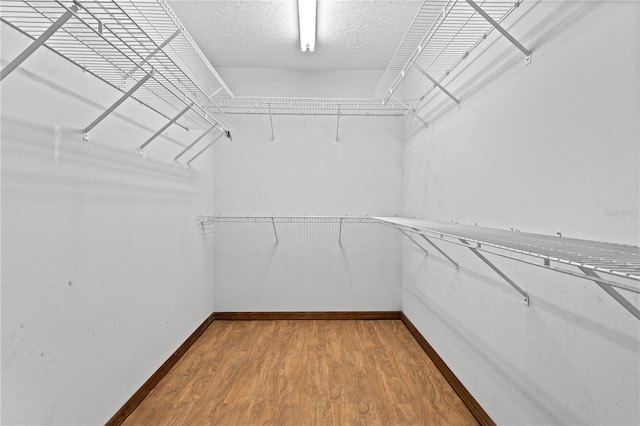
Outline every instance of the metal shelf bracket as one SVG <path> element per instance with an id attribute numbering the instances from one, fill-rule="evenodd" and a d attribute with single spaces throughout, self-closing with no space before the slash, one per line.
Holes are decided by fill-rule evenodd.
<path id="1" fill-rule="evenodd" d="M 428 129 L 428 123 L 413 110 L 400 99 L 395 96 L 391 96 L 410 113 L 420 121 L 422 122 L 426 129 L 427 127 Z"/>
<path id="2" fill-rule="evenodd" d="M 601 278 L 593 270 L 583 267 L 578 267 L 584 274 L 590 277 L 595 278 L 594 282 L 604 291 L 621 305 L 634 316 L 640 321 L 640 310 L 625 298 L 611 286 L 603 283 L 597 280 Z"/>
<path id="3" fill-rule="evenodd" d="M 79 5 L 76 2 L 45 31 L 30 45 L 13 60 L 0 71 L 0 82 L 4 79 L 41 46 L 59 29 L 79 10 Z"/>
<path id="4" fill-rule="evenodd" d="M 275 225 L 274 217 L 271 217 L 271 221 L 275 237 L 276 242 L 275 243 L 276 247 L 277 246 L 279 245 L 279 241 Z"/>
<path id="5" fill-rule="evenodd" d="M 403 230 L 399 228 L 395 228 L 397 229 L 407 238 L 423 251 L 427 257 L 429 255 L 428 251 L 415 240 L 408 234 Z"/>
<path id="6" fill-rule="evenodd" d="M 273 124 L 272 113 L 271 105 L 270 103 L 268 104 L 269 116 L 271 132 L 271 142 L 275 144 L 275 140 Z"/>
<path id="7" fill-rule="evenodd" d="M 190 164 L 212 146 L 214 145 L 219 138 L 220 137 L 218 137 L 208 144 L 196 154 L 186 163 L 185 168 L 186 169 L 188 170 L 190 168 Z"/>
<path id="8" fill-rule="evenodd" d="M 459 264 L 456 262 L 450 257 L 434 243 L 427 237 L 423 234 L 419 234 L 420 236 L 432 246 L 441 254 L 455 266 L 457 271 L 459 271 Z"/>
<path id="9" fill-rule="evenodd" d="M 147 73 L 143 78 L 124 94 L 110 107 L 106 110 L 97 118 L 83 130 L 83 140 L 88 141 L 90 140 L 89 132 L 110 114 L 127 99 L 143 85 L 144 85 L 149 78 L 153 75 L 153 68 L 151 73 Z"/>
<path id="10" fill-rule="evenodd" d="M 515 46 L 523 53 L 525 54 L 525 59 L 528 65 L 531 61 L 532 54 L 531 51 L 527 49 L 504 29 L 501 25 L 492 18 L 478 5 L 472 0 L 465 0 L 470 6 L 488 22 Z"/>
<path id="11" fill-rule="evenodd" d="M 338 105 L 337 120 L 337 126 L 336 130 L 335 143 L 337 144 L 339 141 L 339 131 L 340 119 L 340 115 L 341 105 Z"/>
<path id="12" fill-rule="evenodd" d="M 431 76 L 421 67 L 417 64 L 418 63 L 414 61 L 413 66 L 419 71 L 437 87 L 456 103 L 458 109 L 462 108 L 461 107 L 461 102 L 445 88 L 435 79 Z"/>
<path id="13" fill-rule="evenodd" d="M 342 228 L 343 218 L 340 218 L 339 229 L 339 236 L 338 243 L 339 247 L 342 247 L 341 240 Z"/>
<path id="14" fill-rule="evenodd" d="M 174 158 L 174 162 L 177 162 L 180 157 L 181 157 L 192 148 L 202 139 L 214 129 L 217 127 L 213 126 L 212 126 L 198 137 L 190 144 L 186 147 L 175 157 Z M 214 141 L 218 139 L 223 136 L 224 133 L 221 132 L 220 134 Z"/>
<path id="15" fill-rule="evenodd" d="M 459 240 L 465 245 L 477 256 L 492 269 L 519 293 L 523 296 L 523 301 L 526 306 L 529 306 L 530 303 L 528 294 L 523 290 L 501 271 L 492 263 L 484 256 L 478 251 L 478 249 L 472 246 L 465 240 L 460 238 Z"/>
<path id="16" fill-rule="evenodd" d="M 192 102 L 186 107 L 172 119 L 164 126 L 159 130 L 144 143 L 139 147 L 139 152 L 143 153 L 144 148 L 150 144 L 154 140 L 163 132 L 174 123 L 187 112 L 191 109 L 195 102 Z"/>

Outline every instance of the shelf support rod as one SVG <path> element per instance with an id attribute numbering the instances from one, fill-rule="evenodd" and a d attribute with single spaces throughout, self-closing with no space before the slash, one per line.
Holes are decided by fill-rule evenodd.
<path id="1" fill-rule="evenodd" d="M 208 144 L 201 150 L 195 155 L 186 163 L 186 167 L 187 169 L 189 168 L 191 163 L 217 142 L 220 138 L 221 137 L 218 137 Z"/>
<path id="2" fill-rule="evenodd" d="M 416 63 L 418 62 L 414 62 L 413 65 L 420 72 L 450 98 L 457 104 L 458 110 L 461 106 L 461 102 L 452 94 L 445 88 L 436 80 L 431 76 L 421 67 Z"/>
<path id="3" fill-rule="evenodd" d="M 69 9 L 45 31 L 13 60 L 0 71 L 0 81 L 1 81 L 10 74 L 24 61 L 31 55 L 41 46 L 59 29 L 79 10 L 79 5 L 74 3 Z"/>
<path id="4" fill-rule="evenodd" d="M 239 131 L 241 132 L 242 131 L 240 127 L 218 106 L 212 98 L 218 93 L 222 90 L 224 89 L 224 87 L 220 87 L 210 95 L 209 94 L 208 99 L 213 105 L 231 124 L 233 126 Z"/>
<path id="5" fill-rule="evenodd" d="M 590 277 L 595 278 L 594 282 L 603 290 L 610 296 L 614 299 L 628 311 L 640 321 L 640 310 L 631 303 L 612 287 L 596 280 L 601 278 L 593 270 L 580 266 L 579 269 L 586 275 Z"/>
<path id="6" fill-rule="evenodd" d="M 340 119 L 341 109 L 341 105 L 338 105 L 337 120 L 337 126 L 336 130 L 335 143 L 338 143 L 339 141 L 339 131 Z"/>
<path id="7" fill-rule="evenodd" d="M 276 241 L 275 245 L 278 246 L 279 242 L 278 237 L 276 230 L 274 219 L 274 217 L 271 217 L 271 221 L 275 237 Z"/>
<path id="8" fill-rule="evenodd" d="M 275 139 L 274 132 L 272 116 L 271 104 L 269 102 L 268 106 L 270 123 L 271 133 L 272 139 L 270 140 L 274 143 L 275 143 Z"/>
<path id="9" fill-rule="evenodd" d="M 90 124 L 84 129 L 83 138 L 86 142 L 90 140 L 89 136 L 89 132 L 96 126 L 104 119 L 109 115 L 145 83 L 153 74 L 153 69 L 152 72 L 147 74 L 137 83 L 128 91 L 120 97 L 117 101 Z"/>
<path id="10" fill-rule="evenodd" d="M 423 119 L 414 111 L 400 99 L 395 96 L 392 96 L 396 101 L 400 103 L 405 109 L 424 124 L 425 128 L 428 128 L 428 123 Z"/>
<path id="11" fill-rule="evenodd" d="M 419 234 L 424 240 L 432 246 L 456 267 L 456 270 L 459 270 L 459 264 L 456 262 L 450 257 L 426 236 L 422 234 Z"/>
<path id="12" fill-rule="evenodd" d="M 124 79 L 131 77 L 135 71 L 139 68 L 141 68 L 143 64 L 148 62 L 151 59 L 165 47 L 179 34 L 180 34 L 180 30 L 176 30 L 172 35 L 168 37 L 165 41 L 150 53 L 133 68 L 128 72 L 124 75 Z"/>
<path id="13" fill-rule="evenodd" d="M 501 271 L 492 263 L 475 248 L 469 244 L 465 239 L 459 238 L 459 240 L 473 252 L 477 256 L 492 269 L 510 285 L 523 296 L 525 305 L 529 306 L 529 297 L 527 293 L 523 290 Z"/>
<path id="14" fill-rule="evenodd" d="M 395 228 L 397 229 L 407 238 L 423 251 L 428 257 L 429 255 L 428 251 L 415 240 L 407 233 L 403 230 L 399 228 Z"/>
<path id="15" fill-rule="evenodd" d="M 217 127 L 214 125 L 207 130 L 198 137 L 190 144 L 186 147 L 175 157 L 174 158 L 174 162 L 177 162 L 180 157 L 181 157 L 192 148 L 202 139 L 214 129 Z M 222 137 L 224 133 L 220 133 L 214 141 Z"/>
<path id="16" fill-rule="evenodd" d="M 139 147 L 140 153 L 142 154 L 144 148 L 147 146 L 155 139 L 164 131 L 179 119 L 184 114 L 191 109 L 195 102 L 191 102 L 188 106 L 184 108 L 181 112 L 172 119 L 164 126 Z"/>
<path id="17" fill-rule="evenodd" d="M 531 51 L 527 49 L 504 29 L 500 24 L 493 19 L 478 5 L 472 0 L 465 0 L 468 4 L 488 22 L 515 46 L 523 53 L 525 54 L 527 64 L 531 62 Z"/>
<path id="18" fill-rule="evenodd" d="M 340 218 L 339 229 L 339 240 L 338 242 L 340 247 L 342 247 L 341 241 L 342 227 L 343 218 Z"/>

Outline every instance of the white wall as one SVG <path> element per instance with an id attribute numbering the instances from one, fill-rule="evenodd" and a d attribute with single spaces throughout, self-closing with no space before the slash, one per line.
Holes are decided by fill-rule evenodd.
<path id="1" fill-rule="evenodd" d="M 525 2 L 504 25 L 525 45 L 533 49 L 533 62 L 525 67 L 523 55 L 494 32 L 483 45 L 484 54 L 473 53 L 448 82 L 448 88 L 463 100 L 462 110 L 457 111 L 446 97 L 438 95 L 422 110 L 431 128 L 424 130 L 410 117 L 406 129 L 404 215 L 535 232 L 638 245 L 639 167 L 639 4 L 635 2 Z M 637 320 L 593 283 L 498 258 L 494 263 L 531 295 L 531 307 L 523 306 L 519 295 L 468 250 L 441 242 L 442 247 L 462 266 L 459 274 L 437 254 L 427 258 L 406 243 L 403 258 L 403 310 L 498 424 L 640 424 L 639 399 L 640 326 Z M 637 306 L 639 297 L 624 292 Z"/>
<path id="2" fill-rule="evenodd" d="M 172 166 L 170 160 L 195 133 L 175 128 L 149 146 L 147 159 L 137 156 L 137 147 L 168 120 L 136 102 L 128 101 L 92 131 L 92 142 L 82 142 L 81 130 L 120 96 L 118 92 L 43 47 L 2 83 L 2 424 L 104 424 L 213 310 L 212 235 L 203 233 L 196 221 L 197 215 L 214 210 L 211 153 L 200 157 L 189 172 Z M 2 66 L 28 44 L 29 40 L 2 24 Z M 56 160 L 54 125 L 59 125 L 62 131 Z"/>
<path id="3" fill-rule="evenodd" d="M 215 235 L 215 307 L 217 312 L 228 311 L 399 311 L 401 303 L 401 236 L 397 231 L 378 223 L 343 223 L 340 235 L 340 223 L 309 223 L 298 222 L 275 223 L 278 240 L 277 247 L 272 223 L 219 223 L 207 225 L 207 229 Z"/>
<path id="4" fill-rule="evenodd" d="M 340 117 L 339 143 L 335 143 L 337 122 L 334 116 L 274 116 L 275 143 L 271 142 L 269 116 L 232 116 L 243 131 L 234 133 L 233 142 L 222 141 L 214 145 L 216 215 L 398 215 L 402 208 L 403 118 Z M 274 247 L 272 229 L 263 225 L 254 229 L 227 226 L 215 231 L 216 311 L 339 310 L 400 310 L 401 257 L 398 234 L 377 226 L 345 225 L 345 241 L 342 248 L 337 245 L 339 225 L 300 224 L 281 227 L 282 237 L 278 247 Z M 238 93 L 265 96 L 370 96 L 381 73 L 345 71 L 304 72 L 258 69 L 220 71 Z"/>

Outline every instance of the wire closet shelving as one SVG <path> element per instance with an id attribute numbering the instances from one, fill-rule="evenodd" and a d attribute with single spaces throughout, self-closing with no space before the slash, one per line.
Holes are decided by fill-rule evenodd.
<path id="1" fill-rule="evenodd" d="M 524 54 L 527 64 L 531 59 L 531 52 L 506 31 L 500 24 L 521 5 L 522 0 L 487 0 L 475 2 L 471 0 L 425 0 L 379 82 L 373 94 L 373 99 L 382 99 L 385 103 L 391 99 L 402 100 L 411 96 L 419 102 L 423 101 L 432 91 L 438 88 L 460 107 L 461 101 L 444 87 L 444 80 L 493 31 L 497 30 Z M 416 93 L 417 84 L 426 78 L 431 84 L 425 93 Z M 403 94 L 397 95 L 403 81 L 405 82 Z"/>
<path id="2" fill-rule="evenodd" d="M 619 289 L 640 295 L 640 247 L 627 245 L 506 230 L 441 222 L 433 222 L 417 219 L 400 217 L 346 216 L 200 216 L 197 221 L 201 224 L 212 224 L 230 222 L 242 222 L 263 223 L 273 229 L 275 245 L 280 243 L 276 225 L 290 223 L 316 223 L 333 224 L 337 225 L 336 242 L 342 247 L 343 226 L 356 223 L 375 223 L 392 227 L 397 230 L 428 256 L 429 253 L 423 244 L 427 244 L 450 262 L 458 270 L 460 265 L 432 240 L 437 240 L 462 246 L 469 249 L 521 295 L 525 305 L 530 305 L 530 300 L 528 294 L 486 257 L 483 253 L 508 259 L 594 282 L 625 309 L 640 320 L 640 310 L 619 292 Z M 576 267 L 579 272 L 566 269 L 567 266 Z M 415 237 L 425 242 L 421 245 Z"/>
<path id="3" fill-rule="evenodd" d="M 85 139 L 89 140 L 89 131 L 130 96 L 170 120 L 169 124 L 142 145 L 141 151 L 170 125 L 175 124 L 187 128 L 198 128 L 230 136 L 228 129 L 215 118 L 206 102 L 221 91 L 231 98 L 234 96 L 164 0 L 84 0 L 71 3 L 57 0 L 41 1 L 0 0 L 1 20 L 35 41 L 2 70 L 3 80 L 42 44 L 123 93 L 122 97 L 100 116 L 85 128 Z M 184 115 L 184 120 L 178 121 Z"/>
<path id="4" fill-rule="evenodd" d="M 501 27 L 500 23 L 519 6 L 520 1 L 506 0 L 484 0 L 477 4 L 472 0 L 425 0 L 380 81 L 372 99 L 235 97 L 170 8 L 165 0 L 78 0 L 65 2 L 60 0 L 31 1 L 17 0 L 0 0 L 1 21 L 35 40 L 30 46 L 2 69 L 1 79 L 5 78 L 40 46 L 44 45 L 121 92 L 121 98 L 84 128 L 84 139 L 89 140 L 89 132 L 130 96 L 168 119 L 168 123 L 140 145 L 140 153 L 171 125 L 202 129 L 203 133 L 175 157 L 176 161 L 213 130 L 231 140 L 231 133 L 223 122 L 241 131 L 229 116 L 238 114 L 269 115 L 274 142 L 273 115 L 328 115 L 337 117 L 336 142 L 339 134 L 340 117 L 350 116 L 371 117 L 403 116 L 410 113 L 426 126 L 427 122 L 418 114 L 420 102 L 435 88 L 439 88 L 460 106 L 460 101 L 440 83 L 495 28 L 524 53 L 529 61 L 531 53 Z M 428 92 L 411 100 L 407 96 L 422 78 L 426 78 L 434 84 Z M 399 85 L 408 75 L 417 77 L 403 96 L 395 95 Z M 211 146 L 212 142 L 188 161 L 187 165 Z"/>

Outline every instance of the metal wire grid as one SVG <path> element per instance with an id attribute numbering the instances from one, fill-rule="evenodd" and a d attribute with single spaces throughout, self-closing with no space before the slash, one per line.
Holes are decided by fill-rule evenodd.
<path id="1" fill-rule="evenodd" d="M 310 98 L 275 98 L 253 97 L 236 97 L 232 99 L 220 99 L 216 98 L 212 100 L 225 114 L 273 115 L 322 115 L 361 116 L 403 116 L 407 110 L 397 102 L 389 102 L 385 104 L 381 101 L 366 99 Z"/>
<path id="2" fill-rule="evenodd" d="M 193 102 L 192 108 L 186 113 L 185 127 L 196 126 L 206 128 L 219 123 L 201 106 L 214 91 L 211 86 L 227 88 L 219 77 L 208 71 L 209 77 L 202 73 L 203 68 L 212 68 L 199 50 L 195 51 L 190 38 L 175 18 L 168 15 L 163 0 L 111 1 L 82 1 L 80 10 L 59 30 L 51 36 L 45 45 L 107 83 L 125 92 L 147 74 L 153 72 L 153 76 L 131 96 L 170 119 Z M 1 0 L 2 21 L 36 39 L 70 8 L 58 0 L 41 1 Z M 181 31 L 164 49 L 160 49 L 161 44 L 176 31 Z"/>
<path id="3" fill-rule="evenodd" d="M 376 219 L 408 229 L 415 230 L 433 235 L 441 239 L 458 242 L 462 239 L 468 242 L 498 249 L 589 269 L 617 276 L 640 281 L 640 247 L 603 242 L 502 230 L 490 228 L 438 222 L 430 222 L 416 219 L 393 217 L 381 217 Z"/>
<path id="4" fill-rule="evenodd" d="M 425 0 L 372 95 L 374 99 L 388 99 L 396 90 L 406 75 L 414 75 L 414 81 L 408 85 L 408 90 L 400 97 L 404 98 L 424 76 L 412 70 L 414 61 L 439 83 L 481 43 L 495 28 L 463 0 Z M 482 9 L 498 23 L 502 22 L 522 2 L 511 0 L 486 0 L 477 2 Z M 431 86 L 428 92 L 412 97 L 422 99 L 436 86 Z"/>
<path id="5" fill-rule="evenodd" d="M 245 222 L 270 223 L 357 223 L 381 223 L 381 220 L 366 216 L 227 216 L 217 215 L 215 216 L 200 216 L 197 220 L 201 223 Z"/>

